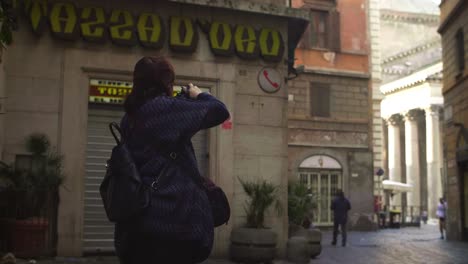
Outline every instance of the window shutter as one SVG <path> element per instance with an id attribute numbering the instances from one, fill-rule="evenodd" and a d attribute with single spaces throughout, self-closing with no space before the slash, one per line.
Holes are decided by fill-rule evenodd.
<path id="1" fill-rule="evenodd" d="M 329 12 L 329 18 L 328 37 L 329 49 L 336 52 L 339 52 L 341 48 L 341 44 L 340 39 L 341 41 L 340 34 L 340 15 L 338 11 L 334 10 L 333 10 Z"/>
<path id="2" fill-rule="evenodd" d="M 319 91 L 320 96 L 319 101 L 320 99 L 319 107 L 319 111 L 318 115 L 322 117 L 330 117 L 330 90 L 328 85 L 321 85 L 320 87 L 319 85 L 320 93 Z"/>
<path id="3" fill-rule="evenodd" d="M 330 117 L 330 88 L 328 84 L 311 83 L 310 94 L 310 98 L 311 116 L 324 117 Z"/>
<path id="4" fill-rule="evenodd" d="M 463 73 L 463 72 L 465 68 L 465 61 L 464 38 L 464 34 L 463 29 L 459 29 L 456 34 L 456 45 L 457 63 L 458 69 L 457 69 L 459 73 Z"/>

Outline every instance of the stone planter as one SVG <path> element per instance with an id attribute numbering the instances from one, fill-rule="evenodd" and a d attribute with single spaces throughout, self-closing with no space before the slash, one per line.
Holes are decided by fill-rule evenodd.
<path id="1" fill-rule="evenodd" d="M 276 255 L 276 251 L 277 237 L 276 233 L 268 229 L 240 228 L 234 228 L 231 233 L 231 239 L 230 256 L 233 261 L 244 263 L 272 263 L 272 262 Z"/>
<path id="2" fill-rule="evenodd" d="M 314 258 L 320 254 L 322 249 L 321 242 L 322 235 L 319 229 L 300 229 L 295 232 L 290 238 L 287 243 L 287 257 L 290 262 L 297 263 L 309 263 L 310 259 Z"/>

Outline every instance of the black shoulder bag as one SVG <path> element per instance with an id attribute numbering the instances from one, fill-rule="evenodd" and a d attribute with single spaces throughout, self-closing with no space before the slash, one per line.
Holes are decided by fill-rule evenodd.
<path id="1" fill-rule="evenodd" d="M 126 143 L 120 128 L 115 122 L 109 123 L 109 128 L 116 141 L 117 145 L 113 148 L 111 156 L 107 163 L 107 169 L 104 179 L 99 188 L 101 196 L 108 219 L 112 222 L 124 221 L 148 207 L 151 202 L 151 189 L 142 182 L 139 172 Z M 117 136 L 115 130 L 120 134 L 120 141 Z"/>

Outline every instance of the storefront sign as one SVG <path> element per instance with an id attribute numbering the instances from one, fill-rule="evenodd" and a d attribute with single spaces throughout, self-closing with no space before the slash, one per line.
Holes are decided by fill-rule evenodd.
<path id="1" fill-rule="evenodd" d="M 91 79 L 89 89 L 89 102 L 94 103 L 117 104 L 122 104 L 127 96 L 131 91 L 132 87 L 132 82 L 109 80 L 103 80 Z"/>
<path id="2" fill-rule="evenodd" d="M 106 104 L 123 104 L 126 98 L 131 92 L 133 87 L 133 83 L 131 81 L 117 80 L 91 79 L 89 83 L 89 103 Z M 174 96 L 181 91 L 182 87 L 181 85 L 173 85 Z M 210 89 L 206 87 L 198 87 L 204 92 L 210 92 Z"/>
<path id="3" fill-rule="evenodd" d="M 262 69 L 261 69 L 258 75 L 258 82 L 261 89 L 268 93 L 273 93 L 278 92 L 281 86 L 281 76 L 279 72 L 272 68 L 266 67 Z"/>
<path id="4" fill-rule="evenodd" d="M 128 10 L 114 9 L 108 12 L 100 7 L 87 7 L 79 8 L 69 2 L 49 2 L 45 0 L 24 0 L 23 7 L 33 32 L 41 36 L 48 24 L 54 37 L 69 40 L 75 40 L 81 37 L 84 41 L 103 42 L 109 39 L 116 45 L 129 46 L 140 45 L 147 48 L 158 49 L 162 48 L 167 37 L 170 49 L 175 52 L 181 52 L 192 53 L 196 51 L 199 40 L 199 29 L 206 34 L 211 50 L 215 56 L 231 56 L 235 54 L 244 59 L 256 59 L 260 57 L 267 61 L 278 62 L 283 58 L 285 48 L 282 36 L 278 30 L 269 28 L 261 28 L 257 30 L 248 25 L 232 25 L 217 21 L 209 22 L 202 19 L 194 19 L 182 16 L 172 16 L 168 18 L 167 29 L 162 17 L 154 13 L 145 12 L 136 16 Z"/>

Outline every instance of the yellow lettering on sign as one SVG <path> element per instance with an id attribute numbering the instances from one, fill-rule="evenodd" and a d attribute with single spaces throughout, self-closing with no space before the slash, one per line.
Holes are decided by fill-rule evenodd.
<path id="1" fill-rule="evenodd" d="M 123 19 L 123 24 L 114 25 L 110 26 L 110 35 L 112 39 L 121 40 L 131 40 L 133 36 L 132 35 L 133 33 L 132 28 L 134 25 L 133 19 L 131 14 L 127 11 L 119 10 L 113 10 L 110 17 L 110 22 L 116 24 L 114 23 L 119 23 L 121 18 Z"/>
<path id="2" fill-rule="evenodd" d="M 47 0 L 26 0 L 24 6 L 25 6 L 25 10 L 28 15 L 28 18 L 34 33 L 38 34 L 42 33 L 44 27 L 46 23 L 46 18 L 48 10 Z"/>
<path id="3" fill-rule="evenodd" d="M 107 89 L 107 87 L 99 87 L 97 88 L 100 94 L 103 95 Z"/>
<path id="4" fill-rule="evenodd" d="M 235 34 L 235 47 L 237 52 L 253 54 L 255 51 L 256 45 L 257 45 L 256 41 L 256 37 L 255 30 L 250 26 L 239 25 L 236 27 Z M 245 32 L 247 32 L 247 36 L 245 39 Z"/>
<path id="5" fill-rule="evenodd" d="M 160 17 L 154 14 L 146 13 L 142 13 L 139 17 L 137 24 L 137 28 L 138 34 L 139 39 L 143 44 L 148 43 L 152 44 L 156 46 L 162 46 L 160 42 L 162 38 L 162 23 Z M 147 23 L 150 22 L 150 25 Z"/>
<path id="6" fill-rule="evenodd" d="M 184 17 L 170 17 L 170 45 L 174 46 L 178 46 L 189 47 L 193 44 L 195 34 L 194 31 L 194 27 L 191 19 Z M 182 27 L 184 29 L 185 35 L 181 37 L 181 31 Z"/>
<path id="7" fill-rule="evenodd" d="M 76 10 L 73 4 L 69 3 L 54 3 L 51 10 L 50 14 L 50 18 L 51 30 L 53 33 L 66 34 L 71 34 L 75 33 L 76 28 L 77 24 L 77 17 Z M 62 24 L 65 26 L 62 28 Z"/>
<path id="8" fill-rule="evenodd" d="M 260 51 L 262 56 L 276 56 L 280 55 L 281 41 L 280 33 L 276 30 L 272 29 L 267 29 L 265 28 L 261 30 L 259 39 Z M 269 36 L 271 39 L 271 43 L 268 43 Z"/>
<path id="9" fill-rule="evenodd" d="M 96 38 L 100 38 L 104 36 L 105 14 L 103 8 L 97 7 L 84 7 L 81 13 L 81 19 L 83 20 L 81 23 L 81 32 L 83 37 Z M 94 21 L 88 21 L 94 13 L 95 19 Z"/>
<path id="10" fill-rule="evenodd" d="M 231 28 L 228 24 L 224 23 L 217 22 L 213 22 L 211 25 L 209 35 L 210 40 L 210 44 L 213 49 L 217 49 L 224 50 L 226 51 L 230 49 L 232 39 L 232 35 Z M 221 42 L 221 44 L 218 37 L 220 29 L 223 33 L 223 38 Z"/>

